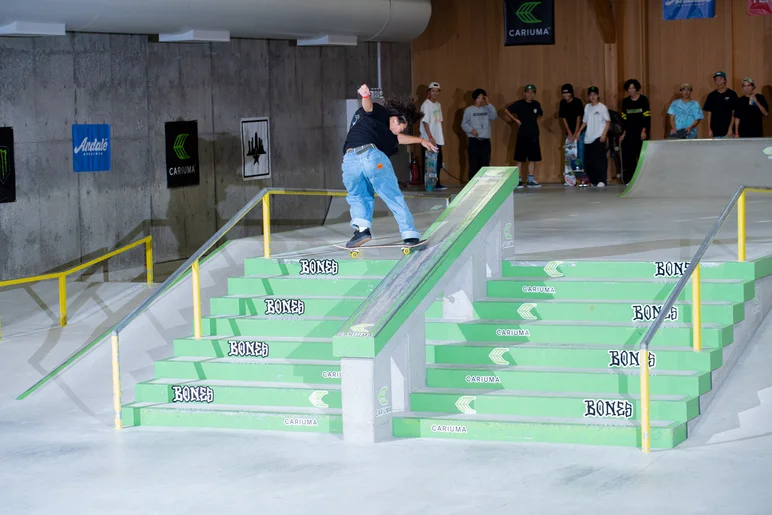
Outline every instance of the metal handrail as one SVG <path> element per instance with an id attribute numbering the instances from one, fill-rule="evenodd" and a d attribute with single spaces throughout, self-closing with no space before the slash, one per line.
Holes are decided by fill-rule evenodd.
<path id="1" fill-rule="evenodd" d="M 111 336 L 114 421 L 116 429 L 122 429 L 119 357 L 119 333 L 141 313 L 151 305 L 165 290 L 182 276 L 188 269 L 192 269 L 194 328 L 194 336 L 197 340 L 202 337 L 201 318 L 199 259 L 208 251 L 229 231 L 262 201 L 263 215 L 264 258 L 270 258 L 270 195 L 303 195 L 340 197 L 349 194 L 343 190 L 275 188 L 269 187 L 262 189 L 209 239 L 168 278 L 164 281 L 160 287 L 142 302 L 117 324 L 113 328 Z M 447 206 L 450 196 L 416 192 L 404 195 L 405 198 L 444 198 Z"/>
<path id="2" fill-rule="evenodd" d="M 688 266 L 661 308 L 659 313 L 641 341 L 639 360 L 641 388 L 641 404 L 642 448 L 643 452 L 650 452 L 650 423 L 649 400 L 649 358 L 648 353 L 649 345 L 655 334 L 662 324 L 694 273 L 693 298 L 693 309 L 697 315 L 692 317 L 695 350 L 701 350 L 701 322 L 699 318 L 700 302 L 699 298 L 700 286 L 699 282 L 701 261 L 706 251 L 717 235 L 736 204 L 738 205 L 738 261 L 745 262 L 745 234 L 745 198 L 746 192 L 772 192 L 772 187 L 741 185 L 738 189 L 701 244 L 690 261 Z"/>

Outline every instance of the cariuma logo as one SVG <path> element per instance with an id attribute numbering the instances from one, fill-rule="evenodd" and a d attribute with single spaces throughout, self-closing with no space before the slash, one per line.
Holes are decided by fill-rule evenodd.
<path id="1" fill-rule="evenodd" d="M 101 142 L 95 138 L 91 143 L 86 136 L 82 141 L 79 146 L 74 148 L 74 153 L 77 154 L 81 152 L 103 152 L 107 150 L 108 144 L 108 138 L 102 138 Z"/>
<path id="2" fill-rule="evenodd" d="M 8 153 L 9 151 L 7 147 L 0 147 L 0 183 L 4 184 L 10 175 L 10 171 L 8 163 Z"/>
<path id="3" fill-rule="evenodd" d="M 536 17 L 532 12 L 543 2 L 524 2 L 515 12 L 516 15 L 521 22 L 528 24 L 541 23 L 541 20 Z"/>

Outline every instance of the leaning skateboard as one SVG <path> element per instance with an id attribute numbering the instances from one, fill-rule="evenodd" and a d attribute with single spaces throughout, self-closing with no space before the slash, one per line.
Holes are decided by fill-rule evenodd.
<path id="1" fill-rule="evenodd" d="M 422 240 L 415 244 L 409 245 L 404 243 L 379 245 L 364 245 L 354 248 L 345 247 L 345 245 L 333 244 L 333 246 L 344 250 L 348 250 L 352 258 L 356 258 L 359 256 L 359 252 L 363 249 L 394 248 L 401 248 L 403 254 L 408 255 L 412 252 L 412 249 L 425 245 L 428 240 Z"/>
<path id="2" fill-rule="evenodd" d="M 426 163 L 424 173 L 424 183 L 427 191 L 432 191 L 437 183 L 438 179 L 437 163 L 438 159 L 438 153 L 427 149 L 426 154 Z"/>
<path id="3" fill-rule="evenodd" d="M 564 144 L 564 184 L 567 186 L 575 186 L 577 181 L 574 171 L 571 165 L 572 161 L 578 158 L 578 143 L 566 137 Z"/>

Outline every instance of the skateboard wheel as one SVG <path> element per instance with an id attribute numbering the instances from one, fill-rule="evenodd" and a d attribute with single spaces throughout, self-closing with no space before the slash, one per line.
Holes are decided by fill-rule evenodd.
<path id="1" fill-rule="evenodd" d="M 350 254 L 352 258 L 357 258 L 359 254 L 359 252 L 357 251 L 351 251 Z"/>
<path id="2" fill-rule="evenodd" d="M 403 254 L 407 255 L 410 254 L 411 250 L 410 248 L 403 248 L 402 250 Z"/>

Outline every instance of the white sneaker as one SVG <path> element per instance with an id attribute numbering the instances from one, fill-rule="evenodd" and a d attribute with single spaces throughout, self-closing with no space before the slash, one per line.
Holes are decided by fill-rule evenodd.
<path id="1" fill-rule="evenodd" d="M 602 188 L 605 187 L 605 183 L 603 182 L 599 182 L 597 185 L 598 188 Z"/>

